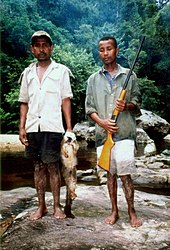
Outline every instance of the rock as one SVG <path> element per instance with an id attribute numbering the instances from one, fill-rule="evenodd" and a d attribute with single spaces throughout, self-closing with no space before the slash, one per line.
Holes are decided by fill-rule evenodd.
<path id="1" fill-rule="evenodd" d="M 88 176 L 94 174 L 94 170 L 92 169 L 88 169 L 86 170 L 77 170 L 77 177 L 82 178 L 80 177 Z"/>
<path id="2" fill-rule="evenodd" d="M 169 249 L 170 245 L 170 233 L 169 229 L 170 225 L 169 215 L 170 211 L 170 198 L 162 195 L 158 195 L 135 191 L 135 207 L 138 215 L 143 221 L 143 225 L 137 229 L 130 226 L 129 222 L 125 197 L 120 183 L 118 181 L 118 202 L 120 219 L 113 225 L 108 225 L 104 223 L 104 219 L 111 213 L 111 206 L 109 196 L 106 185 L 98 186 L 91 186 L 79 184 L 76 189 L 77 197 L 73 204 L 72 209 L 75 219 L 67 218 L 62 220 L 58 220 L 53 217 L 53 197 L 50 192 L 46 192 L 48 212 L 43 218 L 37 221 L 31 221 L 26 217 L 37 208 L 37 200 L 32 197 L 32 193 L 29 195 L 27 188 L 23 189 L 15 190 L 16 195 L 18 191 L 18 197 L 25 197 L 27 204 L 20 213 L 16 212 L 17 220 L 8 227 L 2 238 L 1 245 L 1 250 L 34 249 L 46 249 L 50 250 L 57 249 L 72 249 L 76 250 L 83 249 L 99 250 L 114 249 L 125 250 L 131 249 L 135 250 L 158 249 Z M 65 187 L 61 187 L 61 205 L 65 205 Z M 12 191 L 8 191 L 8 197 L 6 192 L 2 192 L 1 196 L 3 200 L 8 200 L 12 195 Z"/>
<path id="3" fill-rule="evenodd" d="M 148 139 L 147 144 L 144 149 L 144 155 L 147 156 L 154 155 L 156 152 L 156 148 L 155 144 L 153 140 L 149 140 Z"/>
<path id="4" fill-rule="evenodd" d="M 167 155 L 170 156 L 170 150 L 167 149 L 162 152 L 163 155 Z"/>
<path id="5" fill-rule="evenodd" d="M 137 126 L 144 129 L 147 133 L 148 132 L 153 135 L 153 139 L 154 137 L 154 133 L 156 136 L 158 135 L 162 137 L 168 134 L 168 132 L 170 128 L 170 124 L 164 119 L 154 113 L 153 112 L 141 109 L 141 111 L 142 115 L 136 119 L 137 123 Z"/>
<path id="6" fill-rule="evenodd" d="M 145 145 L 143 152 L 143 154 L 147 156 L 152 155 L 154 155 L 156 152 L 156 147 L 154 141 L 151 139 L 150 138 L 145 131 L 141 128 L 137 128 L 137 134 L 136 141 L 138 145 L 141 144 Z"/>
<path id="7" fill-rule="evenodd" d="M 0 134 L 0 151 L 3 152 L 23 152 L 25 150 L 25 146 L 21 144 L 20 140 L 19 139 L 19 135 L 15 135 L 11 134 L 13 135 Z"/>
<path id="8" fill-rule="evenodd" d="M 97 176 L 93 175 L 89 176 L 86 176 L 81 178 L 81 181 L 88 182 L 96 182 L 97 178 Z"/>
<path id="9" fill-rule="evenodd" d="M 78 123 L 75 125 L 73 130 L 76 135 L 77 138 L 81 140 L 83 139 L 87 141 L 87 142 L 94 141 L 95 141 L 95 126 L 90 126 L 89 122 L 81 122 L 83 123 Z"/>
<path id="10" fill-rule="evenodd" d="M 169 165 L 166 163 L 169 163 L 170 159 L 170 157 L 165 155 L 158 155 L 152 156 L 148 155 L 146 156 L 136 157 L 135 160 L 135 164 L 138 172 L 132 175 L 134 182 L 135 185 L 139 186 L 150 187 L 156 185 L 157 188 L 170 188 L 170 176 Z M 99 181 L 100 185 L 106 184 L 107 183 L 106 172 L 107 171 L 105 171 L 99 167 L 97 167 L 97 174 Z"/>
<path id="11" fill-rule="evenodd" d="M 157 138 L 161 136 L 162 137 L 168 133 L 170 126 L 170 124 L 165 120 L 153 113 L 149 111 L 144 110 L 140 110 L 142 111 L 142 115 L 141 116 L 137 118 L 137 137 L 136 139 L 139 146 L 139 148 L 141 144 L 145 145 L 144 149 L 142 153 L 146 155 L 146 156 L 153 155 L 156 153 L 156 147 L 153 138 Z M 80 140 L 84 139 L 85 140 L 89 143 L 93 141 L 95 141 L 95 127 L 93 126 L 91 127 L 89 122 L 87 121 L 86 121 L 81 123 L 77 123 L 74 128 L 74 131 L 77 136 Z M 166 142 L 168 142 L 168 137 L 164 137 Z M 154 136 L 151 140 L 150 135 Z M 149 131 L 149 135 L 148 134 Z"/>
<path id="12" fill-rule="evenodd" d="M 169 134 L 163 138 L 165 142 L 166 142 L 170 143 L 170 134 Z"/>
<path id="13" fill-rule="evenodd" d="M 170 124 L 168 122 L 157 115 L 150 111 L 142 110 L 141 109 L 142 115 L 136 119 L 137 123 L 137 143 L 140 144 L 149 144 L 148 147 L 146 146 L 145 153 L 150 155 L 154 154 L 155 151 L 154 146 L 155 148 L 153 139 L 158 137 L 159 136 L 164 137 L 164 141 L 169 144 L 170 139 L 170 135 L 167 135 L 170 128 Z M 73 129 L 79 141 L 84 140 L 89 144 L 92 143 L 94 146 L 95 138 L 95 126 L 90 124 L 88 121 L 83 121 L 85 122 L 78 123 L 75 125 Z M 21 151 L 23 152 L 25 148 L 21 143 L 19 140 L 19 135 L 0 135 L 0 150 L 3 152 L 17 152 Z"/>
<path id="14" fill-rule="evenodd" d="M 154 185 L 155 185 L 160 188 L 166 188 L 170 187 L 170 175 L 169 166 L 167 165 L 167 161 L 169 161 L 169 156 L 157 155 L 153 156 L 146 156 L 138 157 L 135 159 L 135 163 L 137 168 L 137 173 L 133 175 L 134 184 L 141 186 L 149 187 L 150 186 L 154 187 Z"/>
<path id="15" fill-rule="evenodd" d="M 146 143 L 149 137 L 147 132 L 149 131 L 150 134 L 163 137 L 167 134 L 170 128 L 170 124 L 164 119 L 154 113 L 153 112 L 141 109 L 142 114 L 141 116 L 136 118 L 137 124 L 137 141 L 140 143 Z M 95 139 L 95 125 L 91 126 L 89 122 L 85 121 L 86 122 L 77 123 L 74 127 L 74 131 L 78 138 L 84 139 L 88 141 L 94 141 Z M 165 137 L 166 141 L 170 137 Z"/>
<path id="16" fill-rule="evenodd" d="M 150 169 L 159 169 L 163 167 L 164 165 L 164 163 L 162 162 L 152 162 L 154 163 L 147 164 L 147 167 Z"/>
<path id="17" fill-rule="evenodd" d="M 143 144 L 147 144 L 150 139 L 150 138 L 145 131 L 141 128 L 137 128 L 137 131 L 136 140 L 139 145 L 140 143 Z"/>

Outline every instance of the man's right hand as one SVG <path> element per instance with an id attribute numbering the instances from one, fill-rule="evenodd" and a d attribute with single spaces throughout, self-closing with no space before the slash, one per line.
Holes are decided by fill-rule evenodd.
<path id="1" fill-rule="evenodd" d="M 19 139 L 23 145 L 28 146 L 28 143 L 26 131 L 24 128 L 20 128 L 19 133 Z"/>
<path id="2" fill-rule="evenodd" d="M 116 133 L 119 128 L 118 129 L 116 122 L 115 124 L 114 120 L 110 119 L 101 119 L 95 111 L 94 113 L 90 114 L 91 119 L 95 121 L 99 126 L 104 128 L 107 132 L 111 134 Z"/>
<path id="3" fill-rule="evenodd" d="M 114 120 L 110 119 L 104 119 L 102 120 L 101 120 L 99 125 L 105 129 L 108 133 L 112 134 L 117 132 L 119 128 L 118 127 L 116 123 L 115 124 Z"/>

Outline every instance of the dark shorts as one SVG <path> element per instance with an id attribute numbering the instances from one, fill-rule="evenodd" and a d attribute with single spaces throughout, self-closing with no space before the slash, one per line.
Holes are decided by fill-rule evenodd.
<path id="1" fill-rule="evenodd" d="M 61 133 L 49 132 L 35 132 L 33 133 L 27 133 L 27 137 L 29 145 L 30 146 L 26 147 L 25 154 L 26 157 L 34 161 L 41 161 L 45 163 L 48 163 L 59 162 L 60 158 L 60 155 L 61 141 L 63 137 Z"/>

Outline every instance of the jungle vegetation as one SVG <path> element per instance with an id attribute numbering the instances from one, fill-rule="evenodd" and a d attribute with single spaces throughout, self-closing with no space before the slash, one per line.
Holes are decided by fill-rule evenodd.
<path id="1" fill-rule="evenodd" d="M 101 64 L 98 56 L 97 45 L 99 38 L 103 36 L 112 35 L 117 38 L 120 51 L 118 58 L 118 62 L 125 66 L 129 67 L 133 60 L 141 38 L 143 35 L 146 37 L 145 42 L 134 70 L 138 77 L 142 94 L 142 108 L 152 111 L 160 116 L 170 122 L 169 112 L 170 108 L 170 42 L 170 5 L 169 0 L 99 0 L 81 0 L 83 1 L 72 0 L 1 0 L 1 77 L 1 105 L 0 109 L 1 125 L 1 133 L 18 133 L 19 115 L 19 107 L 18 96 L 20 85 L 18 81 L 21 73 L 34 59 L 29 50 L 30 38 L 34 31 L 43 30 L 49 32 L 55 45 L 53 57 L 56 61 L 64 64 L 70 68 L 74 76 L 71 81 L 74 97 L 72 101 L 73 109 L 73 123 L 79 122 L 85 119 L 84 104 L 86 86 L 86 82 L 91 73 L 95 72 Z"/>

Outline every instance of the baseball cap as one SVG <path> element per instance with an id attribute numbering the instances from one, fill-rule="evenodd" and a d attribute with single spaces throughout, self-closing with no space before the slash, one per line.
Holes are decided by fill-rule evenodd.
<path id="1" fill-rule="evenodd" d="M 32 44 L 33 44 L 36 38 L 39 37 L 44 36 L 48 38 L 51 44 L 52 44 L 52 40 L 50 35 L 45 31 L 41 30 L 40 30 L 38 31 L 37 31 L 33 34 L 31 38 L 32 42 Z"/>

